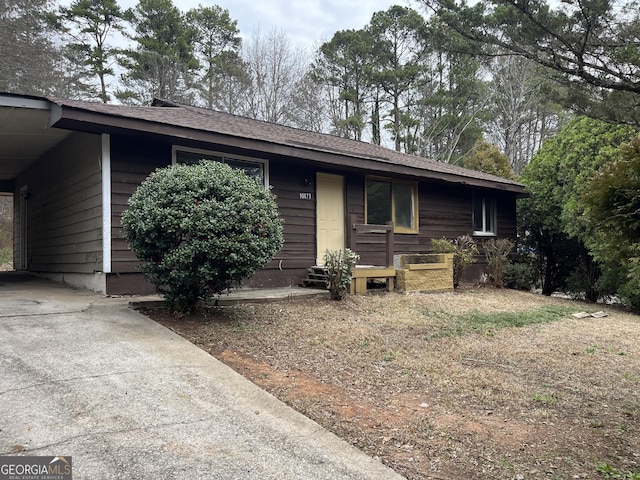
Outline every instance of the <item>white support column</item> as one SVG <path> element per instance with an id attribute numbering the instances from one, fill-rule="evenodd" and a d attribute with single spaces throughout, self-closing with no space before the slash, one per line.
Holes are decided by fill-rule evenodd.
<path id="1" fill-rule="evenodd" d="M 103 265 L 103 273 L 111 273 L 111 179 L 110 134 L 102 134 L 102 147 L 101 158 L 102 180 L 102 231 Z"/>

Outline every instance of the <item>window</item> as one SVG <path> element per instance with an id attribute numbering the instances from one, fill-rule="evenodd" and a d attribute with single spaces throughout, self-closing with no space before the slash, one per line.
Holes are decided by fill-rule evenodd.
<path id="1" fill-rule="evenodd" d="M 418 198 L 417 186 L 416 182 L 402 182 L 385 179 L 367 178 L 366 183 L 366 224 L 381 225 L 393 220 L 395 233 L 418 233 L 417 197 Z"/>
<path id="2" fill-rule="evenodd" d="M 474 235 L 496 235 L 496 223 L 495 202 L 494 197 L 486 194 L 474 194 L 473 199 L 473 225 Z"/>
<path id="3" fill-rule="evenodd" d="M 241 169 L 250 177 L 255 179 L 268 188 L 268 162 L 267 160 L 235 156 L 215 152 L 184 147 L 173 147 L 173 163 L 188 164 L 195 164 L 204 159 L 226 163 L 233 168 Z"/>

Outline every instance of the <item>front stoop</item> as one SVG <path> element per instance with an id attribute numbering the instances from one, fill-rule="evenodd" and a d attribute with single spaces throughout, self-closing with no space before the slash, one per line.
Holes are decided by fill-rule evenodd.
<path id="1" fill-rule="evenodd" d="M 322 288 L 326 288 L 327 284 L 327 276 L 324 267 L 318 265 L 307 268 L 307 277 L 302 280 L 301 284 L 303 287 Z"/>

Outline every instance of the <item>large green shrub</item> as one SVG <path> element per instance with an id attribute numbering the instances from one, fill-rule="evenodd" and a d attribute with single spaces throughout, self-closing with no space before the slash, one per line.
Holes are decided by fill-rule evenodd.
<path id="1" fill-rule="evenodd" d="M 187 313 L 191 313 L 200 300 L 205 300 L 230 288 L 241 284 L 242 280 L 253 274 L 273 258 L 283 244 L 282 226 L 274 196 L 242 171 L 218 162 L 203 161 L 196 165 L 177 165 L 156 170 L 140 186 L 129 200 L 129 207 L 122 215 L 124 234 L 131 248 L 142 262 L 141 269 L 164 295 L 172 310 Z"/>
<path id="2" fill-rule="evenodd" d="M 432 239 L 432 249 L 434 253 L 453 253 L 453 282 L 454 288 L 458 288 L 465 270 L 476 261 L 476 256 L 479 252 L 475 242 L 469 235 L 464 235 L 452 240 L 444 239 Z"/>
<path id="3" fill-rule="evenodd" d="M 524 170 L 519 180 L 525 184 L 530 195 L 518 201 L 518 223 L 520 244 L 528 247 L 538 255 L 543 294 L 550 295 L 555 291 L 579 287 L 587 300 L 595 301 L 617 287 L 611 282 L 617 274 L 609 270 L 623 262 L 628 266 L 630 238 L 624 225 L 632 225 L 638 215 L 632 213 L 637 210 L 638 167 L 632 169 L 631 159 L 640 152 L 640 143 L 626 147 L 637 135 L 637 129 L 622 125 L 615 125 L 583 117 L 575 117 L 554 137 L 546 141 Z M 605 283 L 599 279 L 601 272 L 609 277 Z M 607 291 L 600 290 L 606 285 Z"/>
<path id="4" fill-rule="evenodd" d="M 585 241 L 594 257 L 602 266 L 603 278 L 598 281 L 607 293 L 614 292 L 623 298 L 626 303 L 640 312 L 640 134 L 628 144 L 621 147 L 619 158 L 607 164 L 591 179 L 582 199 L 586 205 L 585 215 L 593 228 L 590 235 Z"/>

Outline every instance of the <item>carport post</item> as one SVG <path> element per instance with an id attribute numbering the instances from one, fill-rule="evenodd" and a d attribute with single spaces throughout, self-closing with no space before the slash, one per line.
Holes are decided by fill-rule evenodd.
<path id="1" fill-rule="evenodd" d="M 102 273 L 111 273 L 111 194 L 111 168 L 110 145 L 110 134 L 102 134 L 101 164 L 102 180 L 102 240 L 103 260 Z"/>

